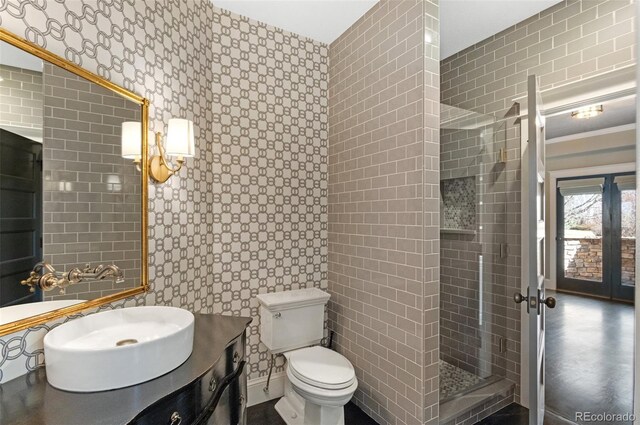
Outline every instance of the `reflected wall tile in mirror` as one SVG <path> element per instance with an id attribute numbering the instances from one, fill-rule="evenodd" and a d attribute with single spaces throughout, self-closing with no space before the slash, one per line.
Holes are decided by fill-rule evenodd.
<path id="1" fill-rule="evenodd" d="M 44 249 L 44 258 L 57 269 L 66 270 L 86 264 L 116 264 L 125 274 L 125 284 L 116 284 L 111 280 L 81 283 L 67 289 L 66 294 L 46 293 L 45 299 L 77 298 L 92 299 L 107 295 L 122 287 L 130 288 L 140 284 L 140 245 L 136 238 L 126 243 L 124 233 L 113 228 L 115 224 L 130 220 L 139 223 L 133 227 L 139 230 L 140 216 L 140 175 L 131 164 L 120 156 L 120 132 L 122 121 L 140 120 L 140 105 L 129 102 L 110 91 L 94 85 L 67 71 L 50 64 L 44 64 L 45 97 L 44 102 L 45 144 L 45 190 L 53 193 L 45 198 L 45 237 L 51 225 L 64 224 L 64 237 L 52 237 Z M 58 196 L 62 193 L 76 194 L 63 200 Z M 49 161 L 53 161 L 53 167 L 49 168 Z"/>
<path id="2" fill-rule="evenodd" d="M 18 128 L 35 139 L 42 140 L 43 105 L 42 90 L 42 74 L 41 70 L 28 69 L 0 64 L 0 76 L 3 80 L 0 89 L 0 126 L 7 126 L 11 128 Z"/>

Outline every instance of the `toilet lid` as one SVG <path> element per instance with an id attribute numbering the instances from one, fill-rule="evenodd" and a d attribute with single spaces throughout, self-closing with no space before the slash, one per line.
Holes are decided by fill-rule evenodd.
<path id="1" fill-rule="evenodd" d="M 310 385 L 327 389 L 342 389 L 351 385 L 355 379 L 355 373 L 352 365 L 345 357 L 334 351 L 323 347 L 315 346 L 292 352 L 288 360 L 289 369 L 296 378 Z"/>

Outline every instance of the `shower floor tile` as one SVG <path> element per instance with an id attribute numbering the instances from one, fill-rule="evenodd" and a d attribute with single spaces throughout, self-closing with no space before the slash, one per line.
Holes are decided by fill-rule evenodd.
<path id="1" fill-rule="evenodd" d="M 481 383 L 485 380 L 471 373 L 440 359 L 439 367 L 440 375 L 440 400 L 445 400 L 454 395 L 464 391 Z"/>

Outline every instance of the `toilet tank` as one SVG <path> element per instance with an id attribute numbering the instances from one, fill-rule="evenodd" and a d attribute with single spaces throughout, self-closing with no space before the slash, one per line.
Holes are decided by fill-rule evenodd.
<path id="1" fill-rule="evenodd" d="M 262 294 L 257 296 L 260 306 L 260 330 L 261 340 L 273 354 L 318 344 L 324 336 L 324 308 L 330 297 L 329 294 L 317 288 L 302 289 Z"/>

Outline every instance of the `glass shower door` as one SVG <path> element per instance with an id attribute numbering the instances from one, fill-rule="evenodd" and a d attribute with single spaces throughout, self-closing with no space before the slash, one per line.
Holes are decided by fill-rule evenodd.
<path id="1" fill-rule="evenodd" d="M 441 104 L 441 245 L 440 398 L 441 402 L 474 390 L 506 375 L 506 328 L 498 316 L 504 312 L 504 307 L 497 304 L 506 279 L 506 199 L 504 195 L 506 182 L 505 167 L 502 162 L 505 158 L 505 124 L 490 116 Z"/>

